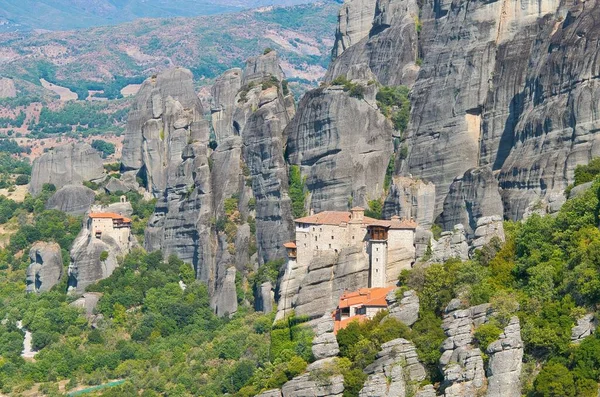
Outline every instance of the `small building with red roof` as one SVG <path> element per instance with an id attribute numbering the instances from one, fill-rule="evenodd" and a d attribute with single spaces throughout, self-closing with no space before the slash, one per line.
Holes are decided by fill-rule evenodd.
<path id="1" fill-rule="evenodd" d="M 386 295 L 396 287 L 386 287 L 384 288 L 363 288 L 353 292 L 346 292 L 340 297 L 338 305 L 333 314 L 334 320 L 334 332 L 344 328 L 352 321 L 363 321 L 366 319 L 372 319 L 378 312 L 387 308 L 388 304 L 386 300 Z"/>
<path id="2" fill-rule="evenodd" d="M 89 215 L 88 227 L 95 238 L 100 239 L 110 237 L 120 244 L 127 244 L 130 236 L 132 223 L 131 219 L 116 213 L 110 212 L 91 212 Z"/>

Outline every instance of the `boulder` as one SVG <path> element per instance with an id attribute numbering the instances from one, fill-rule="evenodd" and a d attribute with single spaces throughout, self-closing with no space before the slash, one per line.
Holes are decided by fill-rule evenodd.
<path id="1" fill-rule="evenodd" d="M 105 178 L 103 163 L 99 153 L 88 144 L 84 143 L 72 143 L 56 147 L 45 153 L 33 161 L 29 191 L 32 195 L 36 195 L 40 193 L 44 184 L 53 184 L 58 189 L 66 185 L 80 184 L 85 181 L 98 182 Z"/>
<path id="2" fill-rule="evenodd" d="M 46 204 L 46 209 L 53 209 L 61 211 L 71 215 L 82 215 L 88 212 L 95 200 L 95 192 L 87 187 L 80 185 L 66 185 L 59 189 L 51 196 Z"/>
<path id="3" fill-rule="evenodd" d="M 579 343 L 585 338 L 590 335 L 595 331 L 597 323 L 596 322 L 595 316 L 592 312 L 582 317 L 577 320 L 577 324 L 572 327 L 571 334 L 571 341 L 574 343 Z"/>
<path id="4" fill-rule="evenodd" d="M 119 179 L 113 178 L 109 178 L 109 182 L 105 185 L 104 189 L 105 189 L 107 193 L 112 194 L 119 192 L 126 193 L 132 190 L 130 185 L 124 182 Z"/>
<path id="5" fill-rule="evenodd" d="M 472 251 L 479 249 L 488 244 L 495 238 L 500 242 L 504 242 L 505 239 L 503 219 L 499 216 L 493 216 L 489 217 L 482 217 L 477 222 L 477 227 L 474 233 L 473 240 L 471 244 Z"/>
<path id="6" fill-rule="evenodd" d="M 469 257 L 469 247 L 463 225 L 459 224 L 454 226 L 453 232 L 443 232 L 437 241 L 431 239 L 431 248 L 432 254 L 429 260 L 431 262 L 436 262 L 441 263 L 452 258 L 457 258 L 463 260 L 467 260 Z"/>
<path id="7" fill-rule="evenodd" d="M 26 291 L 29 293 L 36 292 L 36 293 L 48 291 L 61 280 L 63 272 L 63 260 L 60 246 L 55 243 L 42 242 L 41 241 L 33 244 L 29 252 L 29 257 L 31 262 L 26 271 Z"/>
<path id="8" fill-rule="evenodd" d="M 94 316 L 94 312 L 97 305 L 99 301 L 102 296 L 102 293 L 87 292 L 89 293 L 84 293 L 81 297 L 74 301 L 70 303 L 71 306 L 79 308 L 84 309 L 87 318 L 90 319 Z"/>
<path id="9" fill-rule="evenodd" d="M 396 296 L 397 290 L 391 290 L 386 297 L 388 305 L 389 316 L 395 318 L 410 327 L 418 320 L 419 310 L 420 310 L 419 299 L 415 290 L 404 291 L 400 300 Z"/>

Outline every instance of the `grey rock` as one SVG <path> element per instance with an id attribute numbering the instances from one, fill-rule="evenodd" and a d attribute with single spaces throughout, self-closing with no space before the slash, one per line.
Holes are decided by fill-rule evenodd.
<path id="1" fill-rule="evenodd" d="M 282 397 L 341 397 L 344 389 L 343 382 L 343 376 L 337 375 L 331 377 L 323 381 L 313 379 L 310 374 L 304 374 L 294 378 L 283 385 L 282 389 Z M 320 362 L 318 361 L 310 365 L 318 364 Z"/>
<path id="2" fill-rule="evenodd" d="M 226 315 L 232 316 L 236 311 L 237 313 L 238 306 L 235 281 L 237 271 L 234 266 L 227 269 L 224 280 L 217 284 L 217 288 L 212 303 L 213 309 L 218 316 L 222 316 Z"/>
<path id="3" fill-rule="evenodd" d="M 426 378 L 427 374 L 425 368 L 418 360 L 416 349 L 413 343 L 401 338 L 384 343 L 381 347 L 381 351 L 377 353 L 377 358 L 373 363 L 366 367 L 364 371 L 369 376 L 359 394 L 360 397 L 403 397 L 415 393 L 418 388 L 418 384 Z"/>
<path id="4" fill-rule="evenodd" d="M 13 80 L 9 78 L 2 77 L 1 79 L 0 77 L 0 98 L 12 98 L 16 97 L 17 93 L 17 91 Z"/>
<path id="5" fill-rule="evenodd" d="M 339 346 L 335 334 L 333 333 L 334 329 L 334 323 L 333 318 L 330 313 L 326 313 L 319 319 L 314 327 L 315 329 L 315 336 L 312 343 L 312 353 L 316 360 L 319 360 L 331 357 L 335 357 L 339 352 Z"/>
<path id="6" fill-rule="evenodd" d="M 353 79 L 353 71 L 358 66 L 364 70 L 368 70 L 381 84 L 389 86 L 403 85 L 412 86 L 416 80 L 419 68 L 416 64 L 418 53 L 418 35 L 415 22 L 419 15 L 419 8 L 417 2 L 413 0 L 404 1 L 392 0 L 377 0 L 371 30 L 362 40 L 348 48 L 343 48 L 344 38 L 343 34 L 344 26 L 341 19 L 338 29 L 340 36 L 336 34 L 338 51 L 335 46 L 333 55 L 338 55 L 328 69 L 325 79 L 328 83 L 332 81 L 338 76 L 343 75 Z M 347 11 L 355 13 L 362 8 L 358 2 L 356 7 L 352 7 Z M 365 6 L 371 7 L 371 2 L 365 2 Z M 344 49 L 343 53 L 339 55 L 339 49 Z M 359 17 L 357 13 L 355 18 L 363 18 L 367 15 Z"/>
<path id="7" fill-rule="evenodd" d="M 391 219 L 392 216 L 397 215 L 404 219 L 414 219 L 420 227 L 430 228 L 434 220 L 435 200 L 435 187 L 432 183 L 405 177 L 394 177 L 388 194 L 384 203 L 383 214 L 383 219 Z"/>
<path id="8" fill-rule="evenodd" d="M 279 60 L 276 51 L 272 51 L 260 56 L 249 58 L 246 63 L 243 73 L 242 80 L 242 86 L 245 86 L 251 83 L 256 83 L 268 80 L 271 76 L 280 81 L 283 79 L 284 75 L 282 70 L 279 64 Z"/>
<path id="9" fill-rule="evenodd" d="M 590 313 L 577 320 L 577 324 L 572 327 L 571 334 L 571 341 L 574 343 L 580 343 L 582 339 L 590 335 L 595 331 L 596 327 L 596 321 L 595 317 L 593 313 Z"/>
<path id="10" fill-rule="evenodd" d="M 433 237 L 433 233 L 429 230 L 418 225 L 415 231 L 415 245 L 416 257 L 418 261 L 424 261 L 424 258 L 432 248 L 435 243 Z"/>
<path id="11" fill-rule="evenodd" d="M 469 247 L 465 233 L 464 227 L 460 224 L 454 226 L 454 230 L 450 232 L 444 232 L 437 241 L 433 240 L 431 241 L 432 255 L 429 262 L 444 262 L 451 258 L 458 258 L 462 260 L 467 260 L 469 257 Z"/>
<path id="12" fill-rule="evenodd" d="M 80 184 L 85 181 L 93 181 L 97 182 L 101 180 L 105 177 L 102 160 L 98 152 L 89 145 L 85 143 L 73 143 L 56 147 L 39 157 L 33 161 L 31 179 L 29 190 L 32 195 L 36 195 L 40 193 L 44 184 L 54 184 L 58 190 L 66 185 Z"/>
<path id="13" fill-rule="evenodd" d="M 54 209 L 73 215 L 83 215 L 88 211 L 95 200 L 95 192 L 87 187 L 80 185 L 65 185 L 56 191 L 48 200 L 46 204 L 46 209 Z"/>
<path id="14" fill-rule="evenodd" d="M 63 272 L 63 261 L 60 247 L 57 243 L 37 242 L 30 248 L 29 257 L 31 262 L 26 271 L 26 290 L 28 293 L 37 292 L 44 292 L 48 291 L 61 280 Z"/>
<path id="15" fill-rule="evenodd" d="M 226 71 L 224 74 L 217 78 L 211 90 L 211 95 L 213 100 L 213 104 L 211 110 L 211 117 L 213 129 L 215 132 L 216 140 L 219 145 L 227 138 L 234 135 L 239 135 L 241 131 L 234 129 L 233 119 L 233 115 L 235 108 L 235 100 L 238 93 L 241 88 L 242 74 L 242 70 L 237 68 Z"/>
<path id="16" fill-rule="evenodd" d="M 499 216 L 491 216 L 489 217 L 482 217 L 477 221 L 477 225 L 471 245 L 473 250 L 479 249 L 488 244 L 495 238 L 501 242 L 505 242 L 505 237 L 503 225 L 503 219 Z"/>
<path id="17" fill-rule="evenodd" d="M 89 319 L 94 316 L 94 311 L 99 301 L 102 296 L 102 293 L 87 292 L 89 293 L 84 293 L 81 297 L 74 301 L 70 303 L 71 306 L 84 309 L 87 318 Z"/>
<path id="18" fill-rule="evenodd" d="M 523 351 L 523 344 L 520 331 L 520 325 L 518 317 L 513 317 L 502 333 L 497 341 L 493 342 L 488 346 L 487 351 L 489 358 L 489 363 L 487 371 L 488 380 L 487 397 L 518 397 L 522 395 L 520 377 L 522 367 Z"/>
<path id="19" fill-rule="evenodd" d="M 396 290 L 392 290 L 386 297 L 388 305 L 389 316 L 397 319 L 406 325 L 410 327 L 418 320 L 419 310 L 420 308 L 418 294 L 413 290 L 405 291 L 401 300 L 399 302 L 396 297 Z"/>
<path id="20" fill-rule="evenodd" d="M 336 39 L 332 51 L 332 60 L 341 55 L 343 51 L 357 43 L 362 39 L 368 36 L 373 24 L 373 19 L 375 14 L 376 0 L 345 0 L 338 14 L 338 24 L 335 34 Z"/>
<path id="21" fill-rule="evenodd" d="M 573 187 L 569 193 L 569 198 L 572 198 L 577 197 L 581 195 L 588 189 L 592 186 L 593 182 L 587 182 L 574 187 Z"/>
<path id="22" fill-rule="evenodd" d="M 282 397 L 281 390 L 277 389 L 275 389 L 271 390 L 265 391 L 257 395 L 256 397 Z"/>
<path id="23" fill-rule="evenodd" d="M 258 295 L 256 298 L 256 305 L 255 309 L 258 311 L 261 311 L 265 313 L 269 313 L 273 311 L 274 307 L 274 296 L 273 287 L 271 282 L 265 282 L 260 285 L 260 291 L 258 291 Z"/>
<path id="24" fill-rule="evenodd" d="M 126 193 L 132 190 L 130 184 L 128 184 L 124 182 L 119 179 L 113 178 L 109 178 L 109 180 L 107 184 L 106 184 L 104 188 L 109 194 L 113 194 L 119 192 Z"/>
<path id="25" fill-rule="evenodd" d="M 350 202 L 354 205 L 366 207 L 368 200 L 380 198 L 383 194 L 383 182 L 389 159 L 392 153 L 392 128 L 388 120 L 364 100 L 360 100 L 351 97 L 338 86 L 327 88 L 320 88 L 306 93 L 300 102 L 297 114 L 286 129 L 288 140 L 287 151 L 290 163 L 300 166 L 302 175 L 306 178 L 306 187 L 309 192 L 309 206 L 316 212 L 327 210 L 347 210 Z"/>
<path id="26" fill-rule="evenodd" d="M 436 392 L 433 386 L 433 385 L 430 384 L 422 386 L 415 395 L 415 397 L 436 397 Z"/>
<path id="27" fill-rule="evenodd" d="M 444 230 L 452 230 L 455 224 L 460 224 L 464 225 L 466 234 L 469 239 L 473 238 L 479 219 L 483 217 L 496 216 L 502 216 L 504 210 L 502 201 L 498 187 L 498 183 L 489 167 L 481 167 L 467 170 L 463 176 L 456 178 L 449 187 L 449 191 L 444 202 L 442 215 L 441 213 L 439 221 Z"/>
<path id="28" fill-rule="evenodd" d="M 299 315 L 307 315 L 311 317 L 319 317 L 327 313 L 330 314 L 337 305 L 340 296 L 346 291 L 353 291 L 368 285 L 369 271 L 368 258 L 360 245 L 354 245 L 341 250 L 337 256 L 333 253 L 324 253 L 320 256 L 314 258 L 312 262 L 307 265 L 300 265 L 296 264 L 292 267 L 289 262 L 280 283 L 280 297 L 278 301 L 278 308 L 276 319 L 282 319 L 293 310 Z"/>
<path id="29" fill-rule="evenodd" d="M 193 77 L 190 71 L 182 68 L 174 68 L 163 72 L 145 81 L 137 95 L 129 115 L 124 138 L 122 160 L 122 172 L 133 171 L 145 180 L 147 190 L 157 197 L 161 196 L 166 188 L 176 177 L 178 168 L 181 163 L 184 147 L 203 135 L 204 123 L 202 106 L 194 90 Z"/>

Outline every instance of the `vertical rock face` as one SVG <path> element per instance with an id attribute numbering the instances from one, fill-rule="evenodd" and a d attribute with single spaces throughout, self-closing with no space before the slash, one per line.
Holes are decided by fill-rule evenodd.
<path id="1" fill-rule="evenodd" d="M 225 139 L 233 135 L 239 135 L 240 132 L 234 129 L 233 118 L 235 99 L 241 87 L 242 77 L 242 69 L 236 68 L 227 71 L 216 80 L 211 90 L 213 101 L 213 105 L 211 110 L 212 118 L 212 125 L 215 132 L 217 143 L 219 144 Z"/>
<path id="2" fill-rule="evenodd" d="M 393 150 L 391 125 L 381 113 L 375 109 L 366 101 L 351 97 L 338 86 L 333 86 L 328 88 L 320 88 L 306 93 L 299 105 L 298 112 L 285 131 L 288 136 L 287 154 L 291 164 L 299 165 L 303 176 L 306 177 L 306 187 L 310 193 L 310 207 L 316 212 L 327 210 L 347 210 L 350 202 L 353 205 L 366 206 L 369 199 L 378 199 L 383 193 L 383 182 L 388 162 Z"/>
<path id="3" fill-rule="evenodd" d="M 475 231 L 473 240 L 471 246 L 473 250 L 481 248 L 492 241 L 493 238 L 497 238 L 499 241 L 504 242 L 505 238 L 503 222 L 502 218 L 498 216 L 492 216 L 490 217 L 484 217 L 479 219 L 477 223 L 477 228 Z"/>
<path id="4" fill-rule="evenodd" d="M 388 342 L 381 345 L 381 351 L 377 353 L 377 360 L 365 368 L 364 372 L 369 375 L 364 385 L 359 394 L 360 397 L 404 397 L 410 395 L 414 395 L 418 388 L 419 383 L 423 381 L 427 375 L 424 367 L 418 360 L 416 349 L 413 343 L 407 340 L 400 338 Z"/>
<path id="5" fill-rule="evenodd" d="M 13 80 L 8 78 L 0 78 L 0 98 L 12 98 L 16 97 L 17 93 L 15 85 Z"/>
<path id="6" fill-rule="evenodd" d="M 444 202 L 442 214 L 440 216 L 439 222 L 445 230 L 452 230 L 455 224 L 462 224 L 465 228 L 466 233 L 469 238 L 473 237 L 477 226 L 478 220 L 483 217 L 496 216 L 502 216 L 503 212 L 503 206 L 497 182 L 489 167 L 482 167 L 468 170 L 463 176 L 455 179 L 449 188 L 449 192 Z"/>
<path id="7" fill-rule="evenodd" d="M 502 333 L 497 341 L 491 343 L 487 348 L 487 352 L 489 356 L 489 362 L 487 370 L 488 382 L 487 397 L 517 397 L 521 396 L 520 377 L 522 367 L 523 351 L 523 344 L 520 331 L 520 323 L 518 317 L 513 317 Z"/>
<path id="8" fill-rule="evenodd" d="M 284 74 L 279 64 L 279 60 L 276 51 L 271 51 L 266 54 L 248 59 L 245 66 L 242 78 L 242 86 L 246 86 L 252 83 L 260 83 L 273 77 L 279 81 L 283 80 Z"/>
<path id="9" fill-rule="evenodd" d="M 73 215 L 83 215 L 88 211 L 95 200 L 95 195 L 94 191 L 82 185 L 66 185 L 61 188 L 52 195 L 46 204 L 46 209 L 54 209 Z M 112 177 L 111 180 L 115 180 Z"/>
<path id="10" fill-rule="evenodd" d="M 381 84 L 391 86 L 400 84 L 411 86 L 416 80 L 419 68 L 415 63 L 418 57 L 418 37 L 416 21 L 419 15 L 419 8 L 416 0 L 376 0 L 371 30 L 362 40 L 355 44 L 349 41 L 359 34 L 352 36 L 344 35 L 344 31 L 355 26 L 360 21 L 360 26 L 364 26 L 367 13 L 364 9 L 372 7 L 373 1 L 363 1 L 347 2 L 340 15 L 340 21 L 333 53 L 335 59 L 330 66 L 325 78 L 325 82 L 330 82 L 340 75 L 344 75 L 350 78 L 357 78 L 351 74 L 357 66 L 368 69 Z M 357 21 L 351 25 L 343 23 L 347 20 Z M 346 44 L 354 44 L 350 47 L 345 47 Z M 340 49 L 344 50 L 340 56 Z"/>
<path id="11" fill-rule="evenodd" d="M 383 213 L 383 219 L 391 219 L 392 216 L 397 215 L 404 219 L 414 219 L 420 227 L 431 227 L 434 219 L 435 201 L 435 187 L 432 183 L 405 177 L 394 177 L 384 204 Z"/>
<path id="12" fill-rule="evenodd" d="M 334 323 L 333 318 L 330 313 L 325 313 L 321 319 L 319 319 L 316 326 L 315 336 L 312 343 L 312 352 L 315 359 L 318 360 L 337 356 L 339 352 L 339 346 L 334 332 Z"/>
<path id="13" fill-rule="evenodd" d="M 338 57 L 348 48 L 368 36 L 373 24 L 373 19 L 375 12 L 376 0 L 346 0 L 339 11 L 338 20 L 338 25 L 335 35 L 335 42 L 332 51 L 332 58 L 334 59 Z"/>
<path id="14" fill-rule="evenodd" d="M 307 266 L 302 266 L 293 261 L 294 267 L 288 265 L 280 283 L 280 294 L 276 319 L 281 319 L 293 309 L 297 315 L 307 315 L 313 318 L 319 317 L 326 313 L 330 313 L 337 305 L 340 296 L 346 291 L 353 291 L 368 285 L 369 275 L 369 261 L 361 246 L 356 245 L 341 249 L 339 255 L 326 252 L 316 258 Z"/>
<path id="15" fill-rule="evenodd" d="M 29 190 L 32 195 L 36 195 L 40 193 L 44 184 L 54 184 L 58 190 L 65 185 L 80 184 L 85 181 L 93 181 L 97 182 L 105 177 L 102 160 L 98 152 L 89 145 L 85 143 L 73 143 L 56 147 L 34 160 L 32 166 L 31 181 L 29 186 Z"/>
<path id="16" fill-rule="evenodd" d="M 172 186 L 182 160 L 182 154 L 185 147 L 194 139 L 202 139 L 203 135 L 202 131 L 198 131 L 198 136 L 192 136 L 191 131 L 194 124 L 197 130 L 208 129 L 202 117 L 202 106 L 194 90 L 191 71 L 185 69 L 175 68 L 163 72 L 145 81 L 139 91 L 129 115 L 125 135 L 122 159 L 122 171 L 137 175 L 144 180 L 147 190 L 156 197 L 160 197 L 168 186 Z"/>
<path id="17" fill-rule="evenodd" d="M 236 287 L 235 283 L 236 279 L 236 270 L 234 266 L 227 269 L 227 271 L 223 281 L 217 285 L 217 289 L 215 294 L 215 298 L 212 303 L 216 314 L 220 316 L 227 314 L 231 316 L 237 311 L 238 306 L 237 302 Z"/>
<path id="18" fill-rule="evenodd" d="M 31 262 L 27 269 L 26 276 L 26 290 L 28 293 L 35 292 L 44 292 L 48 291 L 61 280 L 63 272 L 63 261 L 60 247 L 57 243 L 36 242 L 31 248 L 29 254 Z"/>
<path id="19" fill-rule="evenodd" d="M 397 299 L 396 294 L 396 290 L 392 290 L 386 297 L 388 305 L 389 316 L 397 319 L 409 327 L 413 325 L 418 319 L 420 307 L 420 302 L 417 293 L 413 290 L 405 291 L 403 294 L 401 299 Z"/>

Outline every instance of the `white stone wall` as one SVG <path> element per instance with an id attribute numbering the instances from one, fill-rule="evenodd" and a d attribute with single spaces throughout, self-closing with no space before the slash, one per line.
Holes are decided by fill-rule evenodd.
<path id="1" fill-rule="evenodd" d="M 348 247 L 352 245 L 362 244 L 366 246 L 366 239 L 367 229 L 361 225 L 357 224 L 347 224 L 343 225 L 311 225 L 308 227 L 296 227 L 296 240 L 298 261 L 300 265 L 308 265 L 314 256 L 318 255 L 318 251 L 336 252 L 340 252 L 342 248 Z"/>

